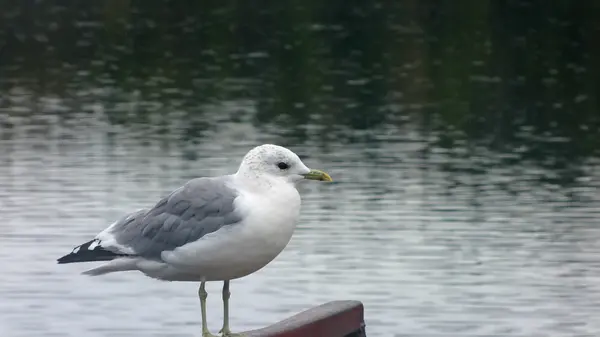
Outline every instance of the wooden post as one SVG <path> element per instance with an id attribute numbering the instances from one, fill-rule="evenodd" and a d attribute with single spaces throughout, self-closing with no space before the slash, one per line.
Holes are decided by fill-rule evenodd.
<path id="1" fill-rule="evenodd" d="M 261 329 L 244 332 L 243 335 L 247 337 L 366 337 L 364 318 L 364 309 L 362 303 L 358 301 L 332 301 L 307 310 L 270 326 Z"/>

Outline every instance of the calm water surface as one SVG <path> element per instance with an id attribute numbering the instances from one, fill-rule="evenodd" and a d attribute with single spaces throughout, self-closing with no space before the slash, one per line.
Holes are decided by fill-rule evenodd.
<path id="1" fill-rule="evenodd" d="M 182 5 L 171 2 L 98 2 L 66 7 L 51 1 L 10 3 L 0 14 L 0 261 L 0 335 L 4 337 L 59 336 L 199 336 L 200 312 L 196 283 L 163 283 L 132 272 L 91 278 L 79 274 L 92 265 L 57 265 L 55 260 L 129 211 L 148 206 L 193 177 L 234 173 L 242 156 L 254 145 L 270 142 L 291 147 L 311 167 L 329 171 L 335 184 L 302 184 L 303 206 L 298 229 L 285 251 L 262 271 L 232 283 L 231 318 L 234 330 L 259 328 L 326 301 L 355 298 L 365 304 L 368 336 L 595 336 L 600 334 L 600 193 L 600 110 L 597 93 L 600 66 L 597 42 L 600 8 L 592 2 L 552 3 L 540 8 L 525 0 L 501 2 L 481 1 L 467 8 L 448 2 L 402 0 L 393 2 L 306 1 L 289 7 L 278 2 L 257 9 L 252 2 Z M 222 312 L 219 283 L 209 285 L 209 325 L 215 333 L 221 326 Z"/>
<path id="2" fill-rule="evenodd" d="M 481 175 L 442 171 L 434 163 L 450 161 L 443 153 L 433 153 L 425 160 L 421 153 L 425 143 L 413 137 L 409 129 L 396 137 L 375 133 L 386 140 L 348 145 L 331 144 L 325 148 L 309 141 L 292 146 L 310 166 L 328 170 L 336 180 L 335 184 L 303 184 L 303 210 L 299 227 L 288 248 L 270 265 L 252 276 L 233 282 L 232 319 L 238 329 L 257 328 L 314 305 L 334 299 L 358 299 L 365 303 L 369 336 L 553 335 L 558 336 L 592 335 L 600 329 L 595 317 L 600 301 L 600 269 L 597 219 L 600 201 L 594 186 L 575 189 L 577 199 L 565 196 L 564 191 L 536 183 L 535 174 L 491 168 Z M 29 119 L 14 118 L 10 135 L 3 135 L 0 171 L 0 200 L 3 212 L 0 258 L 4 271 L 0 284 L 0 324 L 4 336 L 66 335 L 109 336 L 190 336 L 199 334 L 199 307 L 194 283 L 168 283 L 151 280 L 134 273 L 92 278 L 79 275 L 86 265 L 56 266 L 55 259 L 127 211 L 152 204 L 158 198 L 193 176 L 224 174 L 235 170 L 240 158 L 251 145 L 275 140 L 244 124 L 229 124 L 207 141 L 188 150 L 154 141 L 139 142 L 127 128 L 116 129 L 101 121 L 102 117 L 83 116 L 67 126 L 47 116 Z M 213 329 L 218 329 L 221 319 L 220 284 L 210 285 L 209 318 Z M 592 172 L 585 181 L 597 181 Z M 196 154 L 192 160 L 187 150 Z"/>

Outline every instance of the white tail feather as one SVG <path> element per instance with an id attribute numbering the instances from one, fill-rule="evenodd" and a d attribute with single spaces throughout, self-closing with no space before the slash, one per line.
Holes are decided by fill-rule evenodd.
<path id="1" fill-rule="evenodd" d="M 95 268 L 88 270 L 82 273 L 82 274 L 90 276 L 95 276 L 102 275 L 114 272 L 137 270 L 137 259 L 133 258 L 120 258 L 111 261 Z"/>

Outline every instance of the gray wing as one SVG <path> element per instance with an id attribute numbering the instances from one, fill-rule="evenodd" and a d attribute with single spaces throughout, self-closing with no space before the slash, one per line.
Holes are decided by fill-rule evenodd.
<path id="1" fill-rule="evenodd" d="M 151 259 L 160 259 L 162 251 L 170 251 L 201 238 L 205 235 L 216 231 L 224 227 L 239 223 L 243 219 L 234 208 L 234 201 L 238 194 L 228 186 L 229 176 L 215 178 L 199 178 L 191 180 L 183 186 L 158 202 L 152 209 L 135 212 L 115 224 L 110 232 L 117 243 L 133 250 L 136 255 Z"/>

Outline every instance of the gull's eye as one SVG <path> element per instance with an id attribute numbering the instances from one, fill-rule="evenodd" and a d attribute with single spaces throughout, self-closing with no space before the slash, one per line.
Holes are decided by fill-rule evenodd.
<path id="1" fill-rule="evenodd" d="M 279 162 L 277 165 L 278 168 L 282 170 L 288 169 L 289 167 L 289 165 L 284 162 Z"/>

